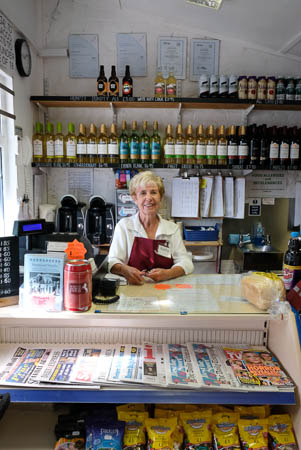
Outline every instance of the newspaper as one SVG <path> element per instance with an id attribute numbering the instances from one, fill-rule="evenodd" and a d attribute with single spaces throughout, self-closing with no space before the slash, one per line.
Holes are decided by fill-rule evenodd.
<path id="1" fill-rule="evenodd" d="M 125 350 L 123 358 L 123 363 L 121 367 L 120 374 L 120 378 L 119 376 L 120 381 L 134 383 L 142 383 L 142 366 L 143 346 L 139 345 L 134 345 L 128 344 L 125 346 Z"/>
<path id="2" fill-rule="evenodd" d="M 108 375 L 110 368 L 113 351 L 112 346 L 107 346 L 103 345 L 97 348 L 93 347 L 88 347 L 81 349 L 78 355 L 70 375 L 70 382 L 75 383 L 95 383 L 100 384 L 105 381 Z"/>
<path id="3" fill-rule="evenodd" d="M 158 386 L 166 387 L 167 384 L 166 379 L 166 372 L 163 345 L 159 344 L 145 343 L 143 347 L 143 369 L 142 382 L 146 384 Z"/>
<path id="4" fill-rule="evenodd" d="M 115 383 L 120 381 L 120 380 L 122 365 L 124 359 L 125 349 L 125 345 L 121 344 L 117 344 L 114 348 L 113 355 L 113 357 L 110 370 L 109 375 L 107 378 L 108 381 L 115 382 Z"/>
<path id="5" fill-rule="evenodd" d="M 39 381 L 45 382 L 65 384 L 71 383 L 71 373 L 80 352 L 80 348 L 59 348 L 52 350 L 47 364 L 44 368 L 39 377 Z"/>
<path id="6" fill-rule="evenodd" d="M 164 353 L 166 361 L 166 372 L 167 386 L 171 387 L 190 388 L 195 388 L 199 387 L 196 375 L 194 371 L 191 356 L 188 349 L 187 345 L 179 344 L 164 344 Z"/>

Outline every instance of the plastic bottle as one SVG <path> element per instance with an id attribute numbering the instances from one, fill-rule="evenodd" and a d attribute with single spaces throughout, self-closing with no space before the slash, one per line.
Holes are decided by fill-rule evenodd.
<path id="1" fill-rule="evenodd" d="M 286 290 L 292 289 L 301 279 L 301 248 L 299 236 L 299 232 L 291 232 L 291 237 L 288 244 L 288 249 L 284 255 L 283 268 L 283 279 Z"/>

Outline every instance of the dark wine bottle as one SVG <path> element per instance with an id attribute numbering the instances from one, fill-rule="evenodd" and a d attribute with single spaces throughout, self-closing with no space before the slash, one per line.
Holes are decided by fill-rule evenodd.
<path id="1" fill-rule="evenodd" d="M 264 168 L 268 166 L 269 152 L 269 139 L 267 131 L 267 127 L 266 124 L 262 124 L 260 128 L 259 134 L 260 138 L 260 150 L 259 167 Z"/>
<path id="2" fill-rule="evenodd" d="M 114 64 L 111 69 L 111 75 L 109 79 L 109 96 L 119 96 L 119 80 L 116 74 L 116 69 Z"/>
<path id="3" fill-rule="evenodd" d="M 273 126 L 270 130 L 270 137 L 269 156 L 269 160 L 270 166 L 272 169 L 274 165 L 279 165 L 279 144 L 277 127 Z"/>
<path id="4" fill-rule="evenodd" d="M 287 167 L 289 164 L 289 154 L 290 142 L 288 134 L 287 126 L 283 126 L 281 130 L 281 134 L 279 152 L 279 157 L 280 165 Z"/>
<path id="5" fill-rule="evenodd" d="M 106 96 L 108 95 L 107 90 L 107 79 L 105 76 L 104 67 L 105 66 L 101 65 L 99 75 L 97 79 L 97 96 Z"/>
<path id="6" fill-rule="evenodd" d="M 296 126 L 290 129 L 290 160 L 289 164 L 290 166 L 299 167 L 300 165 L 300 137 L 298 134 L 298 130 Z"/>
<path id="7" fill-rule="evenodd" d="M 260 140 L 258 134 L 257 126 L 255 124 L 250 127 L 250 164 L 253 165 L 259 165 L 260 155 Z"/>
<path id="8" fill-rule="evenodd" d="M 130 75 L 130 66 L 128 65 L 126 65 L 125 74 L 122 81 L 122 93 L 123 97 L 133 97 L 133 83 L 132 78 Z"/>

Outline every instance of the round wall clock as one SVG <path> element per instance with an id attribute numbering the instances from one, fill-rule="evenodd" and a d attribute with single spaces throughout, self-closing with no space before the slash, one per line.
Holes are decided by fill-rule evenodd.
<path id="1" fill-rule="evenodd" d="M 15 47 L 16 65 L 19 75 L 23 77 L 28 77 L 31 73 L 32 64 L 30 48 L 28 42 L 24 39 L 20 38 L 15 40 Z"/>

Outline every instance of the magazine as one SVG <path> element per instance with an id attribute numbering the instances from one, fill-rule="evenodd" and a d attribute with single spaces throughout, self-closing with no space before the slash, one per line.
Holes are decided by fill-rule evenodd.
<path id="1" fill-rule="evenodd" d="M 294 388 L 294 383 L 285 373 L 281 368 L 279 363 L 274 355 L 264 347 L 260 346 L 259 347 L 221 346 L 221 349 L 226 363 L 233 373 L 240 386 L 247 386 L 247 388 L 260 388 L 260 390 L 269 390 L 286 388 L 290 389 Z"/>
<path id="2" fill-rule="evenodd" d="M 166 362 L 166 370 L 167 386 L 171 387 L 190 388 L 195 388 L 199 387 L 196 375 L 194 373 L 192 360 L 187 345 L 179 344 L 164 344 L 164 351 Z"/>

